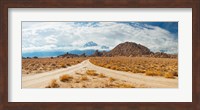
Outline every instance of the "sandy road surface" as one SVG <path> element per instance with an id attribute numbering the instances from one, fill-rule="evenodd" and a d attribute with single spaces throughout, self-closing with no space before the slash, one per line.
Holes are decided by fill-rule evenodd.
<path id="1" fill-rule="evenodd" d="M 64 74 L 72 74 L 78 71 L 85 71 L 89 69 L 96 70 L 98 74 L 99 73 L 103 73 L 107 76 L 112 77 L 116 79 L 122 80 L 135 84 L 145 85 L 146 87 L 155 88 L 177 88 L 178 86 L 178 79 L 169 79 L 162 77 L 145 76 L 147 75 L 137 73 L 137 74 L 119 71 L 109 69 L 97 66 L 89 62 L 91 61 L 88 60 L 86 60 L 78 64 L 67 68 L 61 69 L 56 70 L 48 72 L 35 74 L 31 75 L 26 75 L 22 77 L 22 88 L 43 88 L 49 84 L 49 83 L 52 79 L 56 79 L 60 76 Z"/>

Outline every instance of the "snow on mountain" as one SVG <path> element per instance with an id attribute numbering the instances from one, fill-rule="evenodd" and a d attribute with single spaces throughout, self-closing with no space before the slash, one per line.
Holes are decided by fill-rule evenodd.
<path id="1" fill-rule="evenodd" d="M 91 42 L 87 42 L 86 45 L 85 43 L 83 47 L 89 47 L 98 46 L 98 44 L 92 41 L 89 41 Z"/>

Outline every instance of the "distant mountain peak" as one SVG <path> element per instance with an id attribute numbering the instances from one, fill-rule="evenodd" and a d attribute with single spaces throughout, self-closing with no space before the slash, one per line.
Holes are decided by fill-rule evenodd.
<path id="1" fill-rule="evenodd" d="M 83 47 L 89 47 L 98 46 L 98 44 L 92 41 L 89 41 L 91 42 L 87 42 L 86 45 L 85 43 Z"/>

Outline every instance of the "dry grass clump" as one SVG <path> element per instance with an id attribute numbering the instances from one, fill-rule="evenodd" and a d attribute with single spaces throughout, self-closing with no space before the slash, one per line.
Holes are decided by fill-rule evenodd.
<path id="1" fill-rule="evenodd" d="M 118 70 L 118 67 L 116 66 L 111 66 L 111 69 L 116 70 Z"/>
<path id="2" fill-rule="evenodd" d="M 122 81 L 117 81 L 119 82 L 111 83 L 113 82 L 107 83 L 105 84 L 105 88 L 133 88 L 137 87 L 133 85 L 133 84 L 121 82 Z"/>
<path id="3" fill-rule="evenodd" d="M 116 81 L 114 80 L 117 80 L 111 77 L 109 79 L 110 82 Z"/>
<path id="4" fill-rule="evenodd" d="M 178 72 L 174 71 L 173 73 L 172 71 L 173 76 L 178 76 Z"/>
<path id="5" fill-rule="evenodd" d="M 164 77 L 167 78 L 174 78 L 174 75 L 171 73 L 165 73 Z"/>
<path id="6" fill-rule="evenodd" d="M 60 81 L 65 82 L 70 80 L 74 78 L 73 77 L 67 74 L 66 74 L 64 75 L 63 75 L 59 77 Z"/>
<path id="7" fill-rule="evenodd" d="M 110 68 L 111 68 L 111 65 L 108 64 L 103 67 Z M 101 66 L 100 64 L 99 66 Z"/>
<path id="8" fill-rule="evenodd" d="M 78 73 L 80 72 L 75 72 L 75 74 L 80 75 L 84 75 L 80 73 Z"/>
<path id="9" fill-rule="evenodd" d="M 66 65 L 65 64 L 61 64 L 62 69 L 63 68 L 66 68 Z"/>
<path id="10" fill-rule="evenodd" d="M 105 78 L 106 77 L 105 74 L 101 73 L 98 75 L 100 78 Z"/>
<path id="11" fill-rule="evenodd" d="M 145 72 L 146 75 L 151 76 L 162 76 L 162 72 L 158 71 L 148 70 Z"/>
<path id="12" fill-rule="evenodd" d="M 87 69 L 86 74 L 92 76 L 97 76 L 98 75 L 95 70 L 88 70 Z"/>
<path id="13" fill-rule="evenodd" d="M 121 71 L 123 71 L 135 73 L 143 73 L 150 76 L 161 76 L 165 77 L 165 73 L 172 73 L 174 77 L 176 76 L 177 78 L 178 74 L 178 59 L 173 58 L 159 58 L 141 57 L 123 57 L 117 56 L 119 57 L 93 57 L 90 59 L 91 63 L 95 64 L 96 65 L 104 67 L 110 69 Z"/>
<path id="14" fill-rule="evenodd" d="M 83 76 L 79 79 L 83 81 L 89 80 L 88 79 L 88 77 L 87 76 Z"/>
<path id="15" fill-rule="evenodd" d="M 136 87 L 131 84 L 121 83 L 123 84 L 120 84 L 114 85 L 118 88 L 134 88 Z"/>
<path id="16" fill-rule="evenodd" d="M 49 86 L 45 87 L 48 88 L 59 88 L 60 87 L 56 79 L 54 79 L 50 82 Z"/>
<path id="17" fill-rule="evenodd" d="M 146 75 L 151 76 L 157 76 L 157 74 L 156 74 L 152 71 L 149 70 L 145 72 Z"/>

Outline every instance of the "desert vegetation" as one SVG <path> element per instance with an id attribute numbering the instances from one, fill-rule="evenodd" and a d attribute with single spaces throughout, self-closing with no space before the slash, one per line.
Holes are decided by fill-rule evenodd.
<path id="1" fill-rule="evenodd" d="M 83 72 L 77 72 L 73 74 L 65 74 L 60 76 L 59 79 L 54 79 L 48 83 L 50 84 L 45 87 L 47 88 L 131 88 L 140 87 L 144 87 L 144 86 L 133 84 L 122 80 L 116 79 L 115 78 L 106 76 L 104 73 L 98 73 L 94 70 L 87 70 Z"/>
<path id="2" fill-rule="evenodd" d="M 55 79 L 51 80 L 51 81 L 47 87 L 45 88 L 59 88 L 59 85 L 56 79 Z"/>
<path id="3" fill-rule="evenodd" d="M 85 59 L 87 58 L 81 57 L 77 58 L 39 58 L 35 59 L 37 58 L 27 59 L 22 59 L 22 73 L 25 74 L 36 73 L 40 73 L 49 71 L 62 68 L 67 68 L 69 66 L 77 64 L 83 61 L 83 60 L 87 60 Z"/>
<path id="4" fill-rule="evenodd" d="M 31 77 L 35 73 L 41 73 L 41 75 L 37 74 L 39 79 L 43 79 L 44 81 L 41 80 L 42 87 L 49 88 L 138 88 L 161 87 L 172 87 L 167 85 L 170 83 L 173 83 L 172 88 L 177 86 L 176 82 L 178 78 L 178 59 L 174 58 L 162 58 L 140 57 L 128 57 L 116 56 L 114 57 L 87 57 L 65 58 L 51 58 L 23 59 L 23 77 Z M 158 84 L 158 86 L 154 86 L 157 84 L 152 83 L 151 85 L 152 76 L 162 76 L 160 77 L 156 77 L 155 81 L 159 81 L 163 84 Z M 77 65 L 69 69 L 63 70 L 60 72 L 59 68 L 66 68 L 73 65 Z M 138 76 L 144 80 L 147 80 L 147 82 L 143 81 L 139 81 L 137 78 Z M 105 69 L 99 70 L 101 68 L 97 66 L 99 66 L 109 69 Z M 161 82 L 164 80 L 168 80 L 169 83 Z M 28 87 L 29 82 L 25 85 L 23 87 Z M 60 77 L 56 76 L 57 73 L 61 74 Z M 42 75 L 48 75 L 49 72 L 49 77 L 45 77 Z M 124 73 L 119 71 L 124 71 L 129 73 Z M 36 78 L 33 82 L 38 82 Z M 24 75 L 26 74 L 33 74 L 31 75 Z M 23 81 L 28 79 L 33 80 L 30 78 L 28 78 Z M 119 72 L 111 71 L 116 70 Z M 81 62 L 84 60 L 83 64 Z M 55 69 L 59 70 L 53 71 Z M 41 72 L 45 72 L 44 74 Z M 133 78 L 136 77 L 136 81 L 135 78 Z M 108 70 L 111 69 L 113 70 Z M 127 76 L 127 81 L 126 79 Z"/>
<path id="5" fill-rule="evenodd" d="M 166 78 L 174 78 L 178 76 L 178 59 L 166 58 L 159 58 L 141 57 L 92 57 L 94 58 L 90 58 L 90 62 L 91 62 L 96 65 L 107 68 L 115 70 L 128 72 L 133 73 L 143 73 L 149 76 L 162 76 Z"/>

